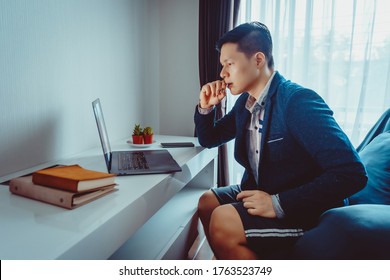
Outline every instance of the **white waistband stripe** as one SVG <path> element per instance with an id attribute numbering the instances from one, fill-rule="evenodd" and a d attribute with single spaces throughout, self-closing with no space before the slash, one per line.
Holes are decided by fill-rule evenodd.
<path id="1" fill-rule="evenodd" d="M 247 237 L 293 237 L 302 236 L 305 232 L 301 229 L 249 229 L 251 230 L 246 230 L 245 233 Z"/>

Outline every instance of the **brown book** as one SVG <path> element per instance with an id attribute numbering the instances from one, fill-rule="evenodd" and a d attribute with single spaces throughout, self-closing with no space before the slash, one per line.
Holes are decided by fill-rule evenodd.
<path id="1" fill-rule="evenodd" d="M 49 187 L 34 184 L 32 181 L 32 176 L 26 176 L 24 177 L 15 178 L 11 180 L 9 185 L 9 189 L 11 193 L 58 206 L 69 209 L 73 209 L 80 206 L 92 201 L 116 190 L 114 185 L 112 185 L 84 192 L 77 192 L 77 193 Z"/>
<path id="2" fill-rule="evenodd" d="M 34 172 L 32 176 L 32 180 L 34 184 L 51 187 L 57 188 L 73 192 L 80 192 L 88 190 L 95 189 L 101 187 L 115 184 L 115 174 L 112 174 L 85 169 L 78 165 L 71 165 L 67 166 L 62 166 L 50 168 L 45 169 Z"/>

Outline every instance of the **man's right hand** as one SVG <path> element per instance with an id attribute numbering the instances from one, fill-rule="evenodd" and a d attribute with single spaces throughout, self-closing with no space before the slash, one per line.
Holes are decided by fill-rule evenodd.
<path id="1" fill-rule="evenodd" d="M 201 90 L 199 99 L 201 99 L 199 103 L 201 108 L 207 109 L 210 108 L 215 105 L 219 104 L 222 99 L 226 96 L 226 83 L 222 80 L 216 80 L 218 81 L 211 82 L 204 85 Z"/>

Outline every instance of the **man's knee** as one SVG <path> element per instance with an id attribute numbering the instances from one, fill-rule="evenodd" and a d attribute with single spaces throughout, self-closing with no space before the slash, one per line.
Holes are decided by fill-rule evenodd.
<path id="1" fill-rule="evenodd" d="M 209 191 L 205 192 L 200 198 L 198 204 L 198 210 L 199 214 L 201 217 L 205 215 L 210 216 L 214 209 L 220 205 L 218 200 L 215 195 L 210 189 Z"/>
<path id="2" fill-rule="evenodd" d="M 221 244 L 222 246 L 227 247 L 234 246 L 238 244 L 246 244 L 246 239 L 243 226 L 240 217 L 235 209 L 232 205 L 224 205 L 219 207 L 214 210 L 211 217 L 209 233 L 210 233 L 211 242 L 215 245 Z"/>

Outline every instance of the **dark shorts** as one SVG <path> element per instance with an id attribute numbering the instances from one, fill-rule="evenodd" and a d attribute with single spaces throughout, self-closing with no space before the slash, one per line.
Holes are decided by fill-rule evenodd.
<path id="1" fill-rule="evenodd" d="M 231 185 L 233 186 L 221 187 L 212 189 L 218 200 L 221 205 L 226 204 L 231 204 L 237 211 L 241 219 L 244 228 L 245 234 L 249 247 L 257 253 L 260 258 L 265 257 L 276 257 L 280 256 L 283 258 L 287 257 L 291 248 L 295 243 L 304 233 L 303 229 L 294 227 L 294 226 L 283 219 L 277 219 L 260 217 L 249 214 L 241 201 L 237 201 L 236 197 L 241 191 L 240 186 L 236 185 Z"/>

